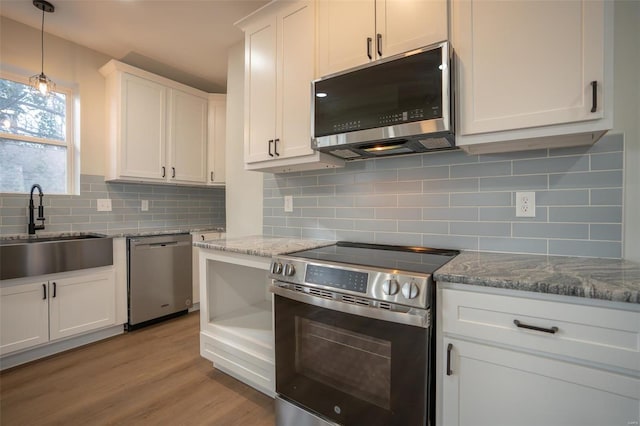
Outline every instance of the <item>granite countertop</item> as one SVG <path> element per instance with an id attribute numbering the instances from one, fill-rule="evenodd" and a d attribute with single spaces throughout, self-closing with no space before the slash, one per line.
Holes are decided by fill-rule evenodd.
<path id="1" fill-rule="evenodd" d="M 464 251 L 434 273 L 434 279 L 439 282 L 459 283 L 487 287 L 518 290 L 559 295 L 563 295 L 620 302 L 640 303 L 640 264 L 628 260 L 513 254 Z"/>
<path id="2" fill-rule="evenodd" d="M 259 236 L 247 236 L 249 237 L 229 238 L 224 238 L 210 241 L 196 242 L 193 245 L 197 247 L 256 256 L 266 257 L 319 247 L 331 245 L 334 241 L 307 239 Z"/>
<path id="3" fill-rule="evenodd" d="M 115 238 L 122 237 L 134 237 L 188 233 L 195 232 L 225 232 L 225 228 L 221 227 L 203 226 L 199 227 L 190 227 L 170 229 L 162 228 L 153 228 L 138 230 L 129 230 L 109 231 L 105 233 L 87 232 L 39 232 L 33 236 L 25 233 L 4 235 L 0 236 L 0 241 L 15 240 L 20 240 L 44 238 L 76 237 L 89 235 L 101 237 L 111 237 Z"/>

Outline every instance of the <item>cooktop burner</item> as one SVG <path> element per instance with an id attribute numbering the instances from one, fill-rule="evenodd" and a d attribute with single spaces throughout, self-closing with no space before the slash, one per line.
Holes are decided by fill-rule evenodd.
<path id="1" fill-rule="evenodd" d="M 439 249 L 413 246 L 404 246 L 358 243 L 340 241 L 333 245 L 291 253 L 287 255 L 317 261 L 323 261 L 349 264 L 362 268 L 363 266 L 430 274 L 460 253 L 456 250 Z"/>

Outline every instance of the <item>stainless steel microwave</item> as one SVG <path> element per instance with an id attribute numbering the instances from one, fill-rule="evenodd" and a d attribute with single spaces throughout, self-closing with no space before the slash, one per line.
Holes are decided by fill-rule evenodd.
<path id="1" fill-rule="evenodd" d="M 348 160 L 373 158 L 455 148 L 453 117 L 452 53 L 448 42 L 442 42 L 319 79 L 312 82 L 312 148 Z"/>

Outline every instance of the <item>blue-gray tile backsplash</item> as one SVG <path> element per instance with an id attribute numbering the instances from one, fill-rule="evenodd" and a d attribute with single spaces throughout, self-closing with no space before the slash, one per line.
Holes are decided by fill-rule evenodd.
<path id="1" fill-rule="evenodd" d="M 72 232 L 76 231 L 97 232 L 142 232 L 149 229 L 172 230 L 179 228 L 225 227 L 225 189 L 127 183 L 112 183 L 104 182 L 104 176 L 82 174 L 80 180 L 81 188 L 80 195 L 46 195 L 46 182 L 40 182 L 45 193 L 43 202 L 45 206 L 46 228 L 44 232 Z M 0 235 L 26 233 L 28 220 L 27 215 L 28 195 L 1 193 L 0 198 Z M 112 199 L 112 212 L 97 212 L 97 199 Z M 141 211 L 141 200 L 149 200 L 149 211 Z"/>
<path id="2" fill-rule="evenodd" d="M 618 258 L 622 257 L 623 135 L 613 134 L 604 137 L 593 146 L 529 151 L 488 155 L 468 155 L 460 151 L 451 151 L 348 163 L 345 168 L 276 175 L 264 174 L 264 235 L 313 238 L 507 252 Z M 536 218 L 515 217 L 515 191 L 536 191 Z M 284 212 L 284 195 L 293 195 L 293 212 Z"/>

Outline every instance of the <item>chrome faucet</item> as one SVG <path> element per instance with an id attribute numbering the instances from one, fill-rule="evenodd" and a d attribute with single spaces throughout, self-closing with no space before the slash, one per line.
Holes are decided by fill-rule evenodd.
<path id="1" fill-rule="evenodd" d="M 29 210 L 29 215 L 28 234 L 33 235 L 36 230 L 41 230 L 45 229 L 44 220 L 45 222 L 44 212 L 44 208 L 42 203 L 43 197 L 43 193 L 42 189 L 39 184 L 34 184 L 31 188 L 30 194 L 30 198 L 28 210 Z M 38 189 L 39 195 L 38 218 L 34 220 L 34 210 L 33 193 L 36 188 Z M 41 221 L 40 225 L 35 225 L 35 220 Z"/>

